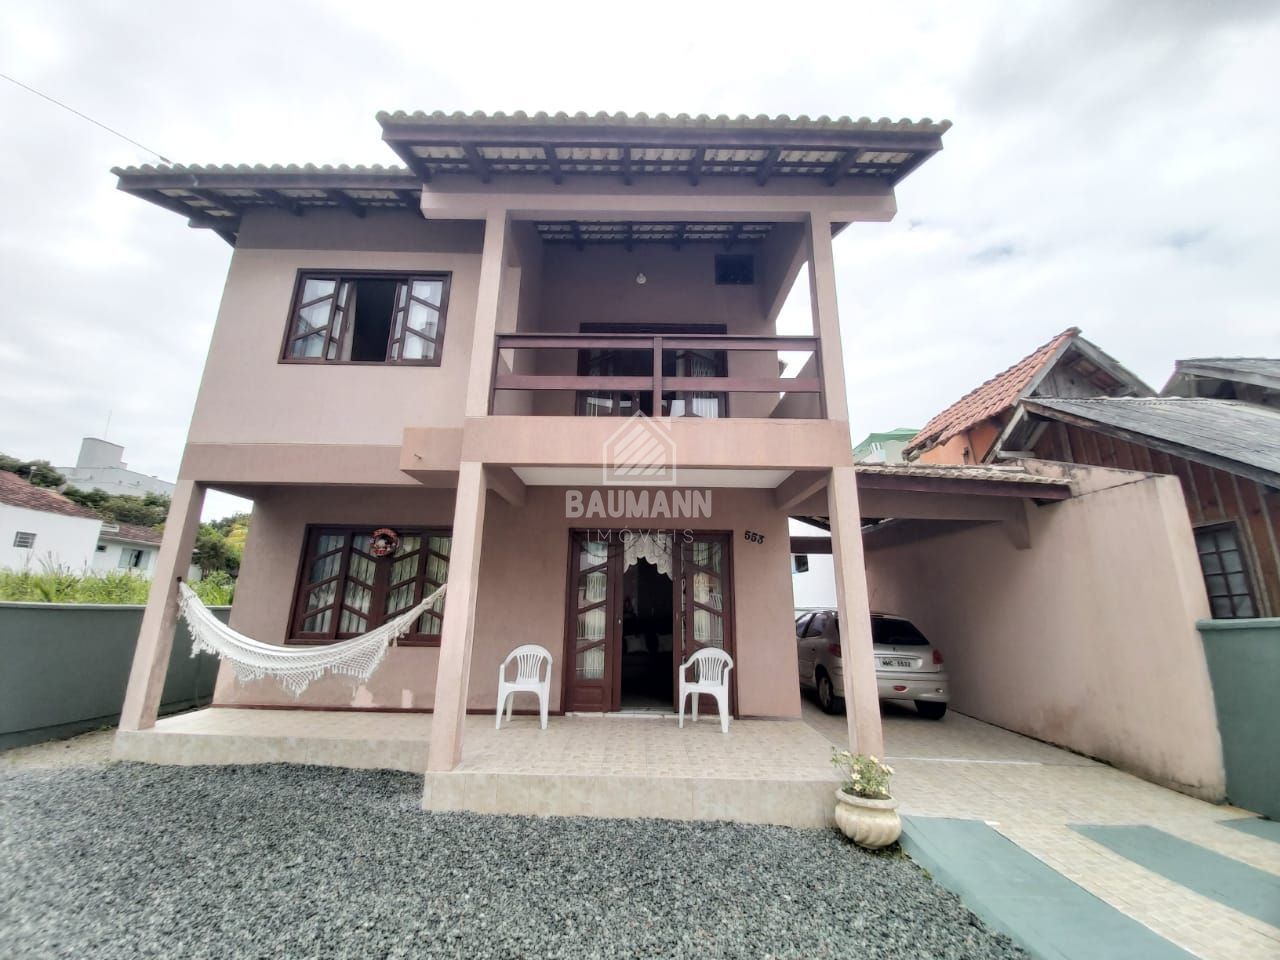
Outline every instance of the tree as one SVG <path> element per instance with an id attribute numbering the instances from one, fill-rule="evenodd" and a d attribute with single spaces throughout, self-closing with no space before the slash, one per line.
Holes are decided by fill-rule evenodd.
<path id="1" fill-rule="evenodd" d="M 37 460 L 23 461 L 8 455 L 0 454 L 0 470 L 14 473 L 35 486 L 57 489 L 66 483 L 66 478 L 52 467 L 48 460 Z"/>
<path id="2" fill-rule="evenodd" d="M 215 573 L 224 573 L 233 578 L 239 575 L 240 555 L 230 546 L 222 533 L 212 524 L 201 524 L 197 533 L 195 549 L 193 555 L 193 562 L 200 567 L 205 576 Z"/>
<path id="3" fill-rule="evenodd" d="M 157 528 L 163 524 L 167 516 L 171 499 L 163 494 L 148 493 L 141 497 L 129 495 L 108 494 L 100 490 L 83 490 L 69 486 L 63 493 L 67 498 L 98 513 L 101 517 L 112 522 Z"/>

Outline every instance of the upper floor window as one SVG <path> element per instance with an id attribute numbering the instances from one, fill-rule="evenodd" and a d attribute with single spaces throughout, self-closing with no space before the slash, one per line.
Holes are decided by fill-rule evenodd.
<path id="1" fill-rule="evenodd" d="M 397 274 L 362 272 L 307 272 L 299 274 L 282 359 L 291 362 L 440 364 L 450 280 L 449 274 Z"/>

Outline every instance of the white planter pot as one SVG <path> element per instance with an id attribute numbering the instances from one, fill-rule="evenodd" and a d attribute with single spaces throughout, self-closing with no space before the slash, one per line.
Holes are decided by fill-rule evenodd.
<path id="1" fill-rule="evenodd" d="M 871 849 L 878 849 L 890 845 L 898 839 L 901 833 L 901 822 L 897 809 L 897 800 L 878 800 L 856 797 L 838 788 L 836 795 L 835 819 L 838 827 L 845 836 L 859 845 Z"/>

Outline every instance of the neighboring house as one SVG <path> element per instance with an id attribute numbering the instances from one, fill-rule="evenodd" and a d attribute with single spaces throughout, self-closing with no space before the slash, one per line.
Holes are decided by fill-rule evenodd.
<path id="1" fill-rule="evenodd" d="M 35 486 L 13 473 L 0 470 L 0 569 L 38 571 L 47 566 L 64 566 L 77 571 L 87 568 L 94 558 L 102 521 L 94 512 L 71 501 L 52 489 Z"/>
<path id="2" fill-rule="evenodd" d="M 1165 396 L 1190 397 L 1237 400 L 1255 405 L 1280 408 L 1280 359 L 1256 358 L 1202 358 L 1176 361 L 1174 373 L 1161 393 Z"/>
<path id="3" fill-rule="evenodd" d="M 1179 360 L 1162 396 L 1155 397 L 1145 385 L 1072 328 L 1040 348 L 1018 364 L 974 390 L 930 421 L 907 448 L 923 462 L 955 463 L 1004 461 L 1031 458 L 1178 477 L 1182 488 L 1214 618 L 1280 616 L 1280 360 L 1254 357 Z"/>
<path id="4" fill-rule="evenodd" d="M 794 518 L 789 521 L 789 531 L 793 549 L 797 549 L 818 539 L 821 550 L 815 553 L 803 552 L 793 553 L 791 557 L 793 604 L 796 611 L 834 607 L 836 602 L 835 570 L 829 543 L 829 531 Z"/>
<path id="5" fill-rule="evenodd" d="M 65 476 L 69 485 L 84 490 L 98 490 L 114 495 L 143 496 L 148 493 L 172 496 L 175 484 L 128 469 L 122 458 L 124 450 L 122 446 L 98 439 L 85 437 L 82 442 L 76 465 L 72 467 L 56 467 L 57 471 Z"/>
<path id="6" fill-rule="evenodd" d="M 103 572 L 122 570 L 150 577 L 161 542 L 161 533 L 152 528 L 129 524 L 104 521 L 93 560 L 94 569 Z"/>
<path id="7" fill-rule="evenodd" d="M 992 462 L 994 451 L 1020 400 L 1037 397 L 1107 397 L 1155 395 L 1149 386 L 1086 339 L 1073 326 L 1014 365 L 980 385 L 934 417 L 904 446 L 904 458 L 922 463 L 973 464 Z"/>
<path id="8" fill-rule="evenodd" d="M 423 802 L 437 809 L 470 805 L 483 748 L 463 756 L 468 714 L 494 711 L 500 664 L 517 645 L 536 642 L 552 652 L 551 713 L 674 712 L 675 675 L 684 659 L 708 646 L 731 653 L 730 703 L 734 716 L 796 720 L 802 711 L 793 630 L 792 557 L 791 518 L 829 530 L 851 746 L 874 755 L 884 750 L 867 604 L 881 601 L 912 619 L 945 652 L 959 711 L 1070 746 L 1206 796 L 1222 796 L 1222 765 L 1209 682 L 1193 624 L 1208 604 L 1181 589 L 1197 564 L 1190 537 L 1170 540 L 1173 481 L 1005 468 L 854 464 L 836 293 L 835 234 L 893 218 L 896 184 L 940 149 L 947 123 L 863 120 L 381 113 L 382 136 L 407 167 L 146 166 L 117 171 L 120 187 L 226 239 L 234 247 L 135 657 L 115 750 L 127 759 L 241 762 L 257 757 L 427 770 Z M 304 649 L 363 634 L 447 584 L 447 603 L 423 615 L 364 684 L 327 674 L 296 697 L 273 679 L 241 680 L 224 663 L 214 705 L 270 709 L 248 727 L 304 731 L 259 753 L 251 736 L 207 737 L 154 721 L 173 637 L 181 564 L 210 488 L 255 501 L 230 623 L 256 641 Z M 1100 395 L 1150 391 L 1071 332 L 1012 393 L 1011 404 L 1036 377 L 1094 383 Z M 334 711 L 432 712 L 426 756 L 377 740 L 371 720 Z M 732 789 L 735 804 L 815 805 L 821 820 L 832 805 L 827 768 L 801 799 L 780 800 L 784 778 Z M 660 815 L 664 793 L 613 782 L 592 811 Z M 810 335 L 776 336 L 777 315 L 805 266 L 813 325 Z M 565 812 L 556 799 L 520 789 L 508 812 Z M 362 731 L 312 744 L 311 710 L 332 730 L 352 721 Z M 601 721 L 570 718 L 584 745 L 597 739 Z M 726 744 L 782 724 L 734 724 Z M 792 377 L 780 376 L 779 357 L 808 353 Z M 1121 542 L 1098 550 L 1100 532 L 1123 524 Z M 609 725 L 609 737 L 637 736 L 638 723 Z M 542 757 L 553 772 L 578 758 Z M 535 726 L 521 750 L 542 751 Z M 219 710 L 183 723 L 220 722 Z"/>
<path id="9" fill-rule="evenodd" d="M 35 486 L 13 473 L 0 471 L 0 569 L 39 570 L 49 566 L 63 567 L 77 573 L 91 569 L 98 572 L 125 571 L 149 578 L 152 574 L 162 535 L 152 528 L 104 521 L 92 510 L 70 500 L 55 490 Z"/>
<path id="10" fill-rule="evenodd" d="M 903 449 L 918 433 L 918 429 L 898 428 L 891 431 L 870 434 L 854 447 L 854 460 L 860 463 L 898 463 L 903 461 Z"/>
<path id="11" fill-rule="evenodd" d="M 1083 399 L 1039 398 L 1023 402 L 1021 415 L 1009 442 L 1016 448 L 1043 459 L 1176 476 L 1181 482 L 1214 618 L 1280 617 L 1280 408 L 1230 399 L 1173 396 L 1157 398 Z M 1280 361 L 1268 361 L 1275 369 Z"/>

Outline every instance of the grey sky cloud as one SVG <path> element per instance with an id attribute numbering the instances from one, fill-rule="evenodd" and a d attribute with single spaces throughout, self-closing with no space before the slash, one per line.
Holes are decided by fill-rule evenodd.
<path id="1" fill-rule="evenodd" d="M 1269 102 L 1279 83 L 1280 8 L 1268 3 L 996 3 L 814 6 L 782 19 L 740 4 L 731 18 L 713 5 L 647 5 L 641 10 L 570 4 L 467 7 L 387 3 L 88 3 L 57 0 L 0 6 L 0 68 L 182 162 L 395 162 L 373 119 L 377 109 L 590 110 L 927 116 L 954 120 L 944 151 L 902 185 L 896 222 L 854 226 L 836 240 L 854 433 L 920 423 L 964 392 L 1072 324 L 1157 387 L 1182 355 L 1280 353 L 1274 280 L 1280 200 L 1272 170 L 1280 149 L 1280 121 Z M 6 159 L 0 174 L 0 451 L 69 463 L 82 435 L 100 433 L 111 412 L 111 434 L 136 468 L 172 478 L 176 471 L 230 253 L 221 240 L 115 190 L 109 167 L 155 159 L 13 86 L 0 83 Z M 788 327 L 804 326 L 807 299 L 803 285 L 784 315 Z"/>

